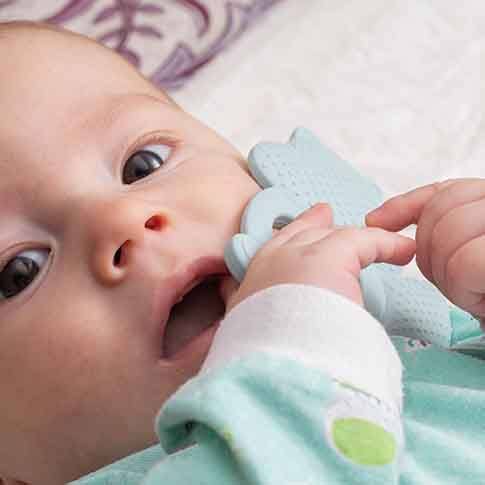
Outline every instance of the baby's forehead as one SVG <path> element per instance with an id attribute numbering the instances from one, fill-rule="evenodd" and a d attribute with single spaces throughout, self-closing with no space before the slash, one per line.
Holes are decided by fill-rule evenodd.
<path id="1" fill-rule="evenodd" d="M 25 94 L 25 90 L 30 90 L 39 97 L 44 93 L 37 90 L 47 85 L 50 89 L 49 95 L 53 97 L 58 95 L 57 86 L 70 86 L 73 97 L 82 95 L 85 86 L 91 84 L 102 86 L 107 84 L 114 89 L 121 89 L 129 83 L 133 86 L 137 83 L 155 89 L 132 65 L 116 52 L 90 38 L 72 32 L 42 24 L 20 23 L 10 27 L 0 24 L 0 57 L 2 61 L 2 75 L 0 79 L 0 97 L 17 94 L 18 97 Z"/>
<path id="2" fill-rule="evenodd" d="M 154 86 L 124 59 L 109 49 L 91 40 L 75 34 L 68 34 L 49 29 L 20 27 L 8 30 L 5 36 L 0 26 L 0 57 L 2 61 L 2 76 L 0 76 L 0 106 L 2 106 L 2 116 L 0 120 L 0 144 L 23 136 L 32 143 L 41 144 L 54 136 L 78 124 L 83 117 L 90 118 L 92 113 L 100 108 L 104 98 L 122 97 L 128 93 L 146 93 L 162 99 L 164 94 Z"/>
<path id="3" fill-rule="evenodd" d="M 0 49 L 3 50 L 8 58 L 15 58 L 20 55 L 32 57 L 32 62 L 35 62 L 35 55 L 39 53 L 43 54 L 42 58 L 38 61 L 45 62 L 49 60 L 49 53 L 53 59 L 64 49 L 68 50 L 83 45 L 87 48 L 92 48 L 97 46 L 101 48 L 102 46 L 93 40 L 87 37 L 72 31 L 50 24 L 38 22 L 20 21 L 13 21 L 11 22 L 0 22 Z"/>

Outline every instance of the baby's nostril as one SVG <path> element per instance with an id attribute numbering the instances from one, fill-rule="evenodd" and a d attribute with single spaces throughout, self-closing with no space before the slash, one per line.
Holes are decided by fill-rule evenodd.
<path id="1" fill-rule="evenodd" d="M 162 218 L 159 216 L 151 216 L 145 224 L 145 228 L 152 230 L 160 230 L 162 226 Z"/>
<path id="2" fill-rule="evenodd" d="M 119 265 L 121 261 L 122 251 L 122 247 L 120 247 L 116 252 L 114 256 L 113 261 L 115 266 L 119 266 Z"/>

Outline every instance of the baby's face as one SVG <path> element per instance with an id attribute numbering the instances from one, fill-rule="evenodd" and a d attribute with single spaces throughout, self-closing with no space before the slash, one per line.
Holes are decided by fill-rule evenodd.
<path id="1" fill-rule="evenodd" d="M 223 259 L 224 244 L 237 232 L 243 208 L 258 188 L 246 171 L 244 160 L 226 141 L 182 111 L 114 54 L 85 40 L 53 32 L 21 31 L 0 41 L 2 72 L 0 79 L 0 298 L 0 477 L 10 477 L 30 483 L 62 483 L 156 442 L 153 420 L 162 402 L 199 369 L 214 335 L 214 323 L 225 311 L 215 286 L 191 293 L 166 327 L 167 316 L 179 297 L 202 279 L 227 272 Z"/>

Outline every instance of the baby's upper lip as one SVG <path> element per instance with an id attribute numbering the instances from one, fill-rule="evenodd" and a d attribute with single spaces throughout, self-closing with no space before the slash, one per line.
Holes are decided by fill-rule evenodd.
<path id="1" fill-rule="evenodd" d="M 156 321 L 160 322 L 162 334 L 163 335 L 172 308 L 182 297 L 203 280 L 209 276 L 214 275 L 222 276 L 229 274 L 223 259 L 217 257 L 205 256 L 194 260 L 168 280 L 159 288 L 155 292 L 153 304 L 153 316 Z"/>

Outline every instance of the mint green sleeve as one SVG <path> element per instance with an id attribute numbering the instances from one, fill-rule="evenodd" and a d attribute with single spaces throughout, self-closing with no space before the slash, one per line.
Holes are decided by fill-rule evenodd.
<path id="1" fill-rule="evenodd" d="M 372 397 L 337 382 L 322 373 L 302 366 L 295 362 L 260 354 L 231 364 L 223 370 L 194 380 L 173 398 L 164 409 L 159 422 L 159 432 L 162 443 L 169 455 L 165 460 L 153 468 L 143 485 L 221 485 L 264 484 L 313 485 L 328 483 L 337 484 L 392 484 L 398 481 L 398 460 L 401 440 L 399 418 Z"/>
<path id="2" fill-rule="evenodd" d="M 367 312 L 341 297 L 319 289 L 294 285 L 281 285 L 252 297 L 241 304 L 227 317 L 200 374 L 185 385 L 163 406 L 157 418 L 156 429 L 166 457 L 154 466 L 143 481 L 143 485 L 239 485 L 395 484 L 399 482 L 399 465 L 402 448 L 400 362 L 391 344 Z M 339 329 L 356 342 L 346 342 L 332 335 Z M 362 350 L 362 342 L 373 346 L 373 353 Z M 347 333 L 341 327 L 352 327 Z"/>

